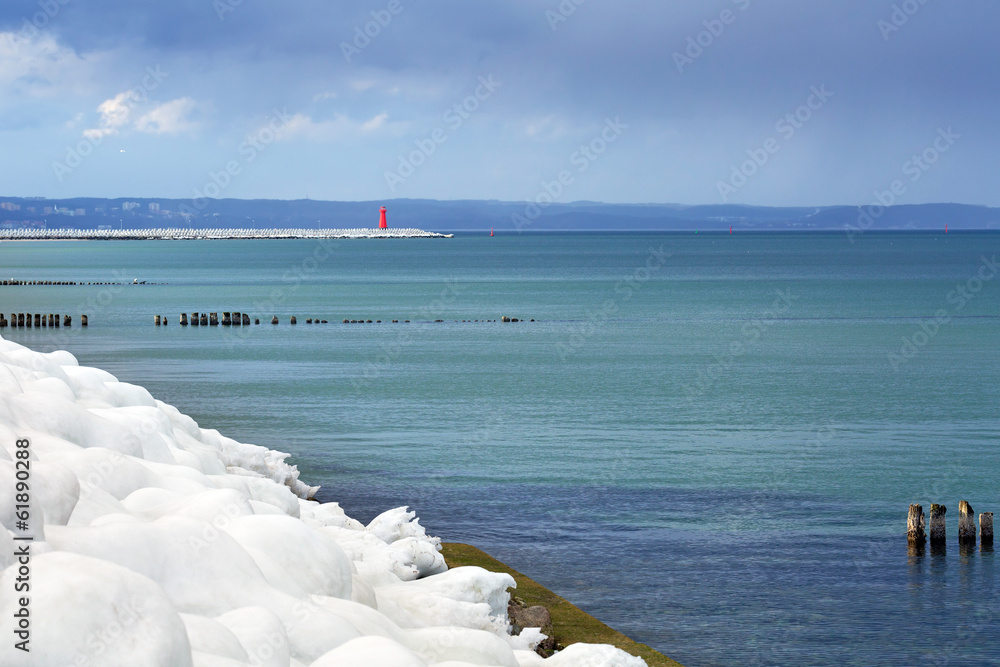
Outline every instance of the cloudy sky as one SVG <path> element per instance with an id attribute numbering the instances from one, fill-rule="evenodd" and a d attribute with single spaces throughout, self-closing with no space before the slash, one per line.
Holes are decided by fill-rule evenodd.
<path id="1" fill-rule="evenodd" d="M 0 10 L 0 195 L 285 198 L 368 200 L 399 198 L 531 200 L 548 191 L 560 201 L 719 203 L 786 205 L 867 204 L 896 183 L 898 203 L 947 202 L 1000 205 L 1000 188 L 995 187 L 1000 141 L 997 118 L 1000 6 L 993 0 L 613 0 L 4 0 Z"/>

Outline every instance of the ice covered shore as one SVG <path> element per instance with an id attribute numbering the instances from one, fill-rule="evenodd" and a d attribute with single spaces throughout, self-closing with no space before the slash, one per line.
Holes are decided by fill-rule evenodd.
<path id="1" fill-rule="evenodd" d="M 285 454 L 228 439 L 154 398 L 142 387 L 120 382 L 102 370 L 80 366 L 69 352 L 39 353 L 0 338 L 0 660 L 0 665 L 43 667 L 233 667 L 401 667 L 485 665 L 503 667 L 640 667 L 646 663 L 611 647 L 577 644 L 544 661 L 530 649 L 541 633 L 529 630 L 514 638 L 506 634 L 509 576 L 469 567 L 447 570 L 439 552 L 439 538 L 430 537 L 406 508 L 391 509 L 365 526 L 347 516 L 336 503 L 317 504 Z M 18 628 L 28 626 L 30 654 L 18 649 Z"/>

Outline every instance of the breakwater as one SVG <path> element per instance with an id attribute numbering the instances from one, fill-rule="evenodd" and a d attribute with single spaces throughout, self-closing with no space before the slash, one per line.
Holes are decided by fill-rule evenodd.
<path id="1" fill-rule="evenodd" d="M 10 229 L 0 229 L 0 240 L 222 240 L 245 239 L 351 239 L 374 238 L 450 238 L 454 235 L 435 233 L 413 228 L 401 229 L 354 228 L 350 229 L 279 229 L 224 228 L 204 229 L 182 228 L 157 228 L 153 229 Z"/>

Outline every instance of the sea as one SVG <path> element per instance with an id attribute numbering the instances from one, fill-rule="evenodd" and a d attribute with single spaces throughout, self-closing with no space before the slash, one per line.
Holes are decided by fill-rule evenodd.
<path id="1" fill-rule="evenodd" d="M 0 279 L 76 281 L 76 286 L 0 286 L 0 311 L 71 314 L 70 329 L 5 329 L 2 336 L 38 350 L 68 349 L 84 364 L 100 367 L 233 438 L 288 452 L 304 479 L 364 523 L 393 506 L 409 505 L 433 536 L 477 545 L 624 633 L 687 665 L 1000 665 L 1000 569 L 990 546 L 958 544 L 958 502 L 966 499 L 977 513 L 1000 510 L 1000 233 L 862 233 L 460 234 L 448 239 L 0 242 Z M 909 504 L 947 505 L 947 543 L 915 549 L 906 542 Z M 244 327 L 179 327 L 181 312 L 245 312 L 261 324 Z"/>

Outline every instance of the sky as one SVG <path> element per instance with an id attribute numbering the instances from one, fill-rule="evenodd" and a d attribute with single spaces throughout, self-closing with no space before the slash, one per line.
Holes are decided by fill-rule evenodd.
<path id="1" fill-rule="evenodd" d="M 5 0 L 0 9 L 0 196 L 199 197 L 353 200 L 409 198 L 804 206 L 848 204 L 949 202 L 1000 206 L 1000 190 L 995 185 L 1000 126 L 997 121 L 1000 5 L 991 0 L 659 0 L 283 0 Z"/>

